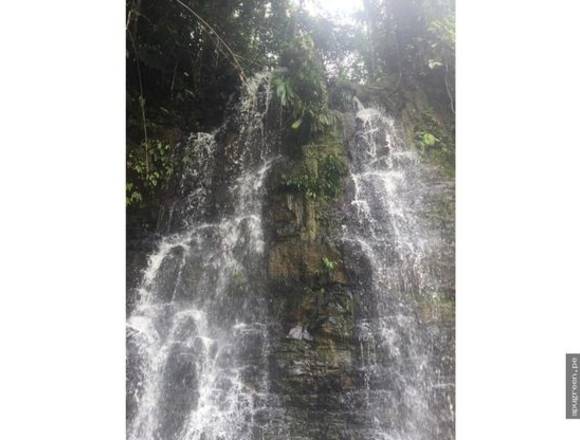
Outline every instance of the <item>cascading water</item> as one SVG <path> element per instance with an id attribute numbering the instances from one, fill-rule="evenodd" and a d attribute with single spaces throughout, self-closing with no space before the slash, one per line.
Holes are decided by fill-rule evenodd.
<path id="1" fill-rule="evenodd" d="M 447 297 L 451 288 L 442 274 L 453 272 L 453 250 L 452 234 L 442 234 L 429 220 L 429 210 L 438 198 L 451 198 L 453 190 L 449 183 L 420 161 L 418 155 L 403 143 L 393 119 L 375 108 L 365 108 L 356 98 L 356 133 L 349 146 L 351 191 L 350 219 L 344 227 L 345 258 L 356 262 L 365 261 L 369 268 L 358 284 L 354 283 L 360 306 L 356 324 L 361 373 L 366 391 L 365 408 L 372 426 L 369 434 L 373 439 L 406 440 L 453 439 L 453 329 L 445 328 L 438 322 L 439 306 Z"/>
<path id="2" fill-rule="evenodd" d="M 272 157 L 262 129 L 270 98 L 270 74 L 260 74 L 248 83 L 236 112 L 237 120 L 228 122 L 238 128 L 235 140 L 226 144 L 222 139 L 229 124 L 212 134 L 194 134 L 187 143 L 183 161 L 185 165 L 178 187 L 179 199 L 171 208 L 170 223 L 177 225 L 178 231 L 161 239 L 155 252 L 150 255 L 139 289 L 138 301 L 128 320 L 128 440 L 234 440 L 255 439 L 264 430 L 281 435 L 280 429 L 270 423 L 271 415 L 278 406 L 269 390 L 267 356 L 269 344 L 264 285 L 260 276 L 264 247 L 262 224 L 262 202 L 265 178 L 272 163 Z"/>
<path id="3" fill-rule="evenodd" d="M 222 127 L 211 133 L 195 133 L 181 148 L 176 163 L 180 167 L 173 198 L 164 209 L 162 230 L 167 231 L 147 258 L 127 322 L 127 440 L 453 440 L 453 319 L 441 319 L 453 293 L 453 218 L 434 215 L 443 200 L 452 205 L 453 189 L 450 182 L 424 163 L 401 139 L 395 121 L 383 112 L 357 104 L 357 112 L 343 114 L 345 127 L 354 123 L 354 130 L 337 141 L 339 149 L 347 148 L 349 174 L 344 198 L 332 201 L 335 218 L 345 217 L 334 229 L 320 224 L 321 208 L 304 194 L 289 192 L 283 184 L 285 174 L 296 168 L 298 149 L 291 139 L 282 139 L 279 123 L 269 123 L 269 115 L 281 109 L 271 106 L 271 73 L 261 73 L 246 83 L 240 101 Z M 322 263 L 335 268 L 341 258 L 345 266 L 341 274 L 324 274 Z"/>

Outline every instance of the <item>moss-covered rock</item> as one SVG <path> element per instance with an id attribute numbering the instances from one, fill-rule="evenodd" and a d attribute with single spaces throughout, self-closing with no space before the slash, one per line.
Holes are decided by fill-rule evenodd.
<path id="1" fill-rule="evenodd" d="M 299 147 L 300 154 L 295 155 L 296 145 L 288 145 L 271 175 L 265 217 L 269 242 L 267 260 L 267 269 L 272 297 L 272 312 L 279 323 L 279 339 L 272 356 L 273 385 L 287 408 L 292 408 L 301 413 L 294 415 L 294 420 L 305 420 L 321 410 L 326 411 L 327 417 L 308 424 L 311 428 L 319 425 L 328 428 L 339 422 L 346 410 L 343 396 L 352 390 L 357 382 L 354 364 L 357 351 L 353 347 L 354 312 L 355 306 L 339 242 L 338 214 L 344 201 L 344 180 L 346 176 L 346 152 L 340 124 L 335 125 L 309 145 Z M 333 438 L 328 431 L 317 438 Z M 341 426 L 335 432 L 344 432 L 345 427 Z M 304 432 L 305 438 L 312 438 L 310 433 Z"/>

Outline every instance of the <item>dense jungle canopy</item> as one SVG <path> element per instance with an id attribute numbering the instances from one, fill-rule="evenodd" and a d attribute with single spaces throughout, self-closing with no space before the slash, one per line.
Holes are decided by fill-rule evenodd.
<path id="1" fill-rule="evenodd" d="M 416 148 L 439 161 L 452 173 L 454 160 L 454 49 L 455 35 L 454 0 L 362 0 L 348 13 L 332 10 L 332 2 L 308 0 L 127 0 L 126 9 L 127 201 L 130 223 L 137 223 L 139 228 L 154 229 L 158 207 L 169 190 L 174 164 L 171 158 L 176 145 L 191 131 L 211 131 L 223 121 L 226 109 L 239 92 L 241 84 L 251 75 L 265 69 L 283 69 L 274 82 L 275 95 L 288 112 L 288 131 L 298 133 L 304 141 L 323 132 L 332 119 L 332 102 L 341 90 L 353 90 L 358 97 L 367 97 L 402 118 Z"/>

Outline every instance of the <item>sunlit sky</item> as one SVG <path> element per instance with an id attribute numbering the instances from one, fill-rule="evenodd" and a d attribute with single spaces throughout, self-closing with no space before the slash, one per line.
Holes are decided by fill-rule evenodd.
<path id="1" fill-rule="evenodd" d="M 343 15 L 348 15 L 353 13 L 362 8 L 362 0 L 305 0 L 304 5 L 311 13 L 331 13 Z"/>

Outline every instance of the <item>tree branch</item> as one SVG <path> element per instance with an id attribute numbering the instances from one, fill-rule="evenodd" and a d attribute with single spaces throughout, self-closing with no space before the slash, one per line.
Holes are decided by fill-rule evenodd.
<path id="1" fill-rule="evenodd" d="M 239 71 L 240 77 L 243 82 L 246 82 L 246 76 L 244 70 L 237 60 L 237 56 L 230 47 L 225 41 L 216 31 L 212 26 L 190 7 L 184 3 L 180 0 L 175 0 L 176 2 L 192 14 L 200 23 L 202 28 L 211 35 L 215 36 L 219 43 L 221 43 L 227 51 L 227 53 L 231 56 L 231 60 L 235 68 Z M 220 50 L 219 44 L 218 45 L 218 50 Z"/>

